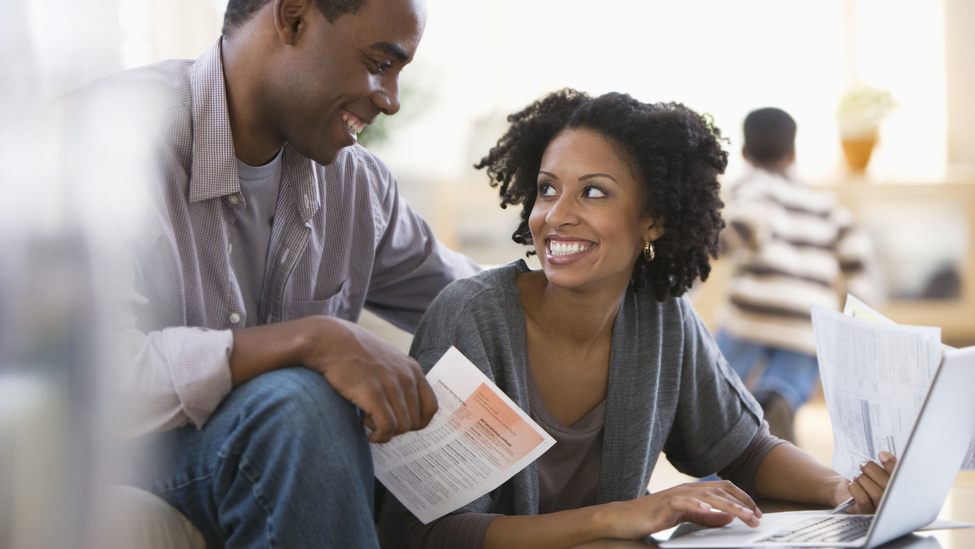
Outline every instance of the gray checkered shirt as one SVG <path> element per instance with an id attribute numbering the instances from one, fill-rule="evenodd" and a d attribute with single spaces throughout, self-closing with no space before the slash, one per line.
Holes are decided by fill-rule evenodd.
<path id="1" fill-rule="evenodd" d="M 329 315 L 355 322 L 364 307 L 412 333 L 430 302 L 449 282 L 475 273 L 480 269 L 467 258 L 444 247 L 435 238 L 429 226 L 401 199 L 395 179 L 378 159 L 360 145 L 343 149 L 333 163 L 323 167 L 285 146 L 279 196 L 274 218 L 259 311 L 246 311 L 228 253 L 228 232 L 245 201 L 240 191 L 227 107 L 219 40 L 196 61 L 168 61 L 120 74 L 108 81 L 151 91 L 164 102 L 165 137 L 154 160 L 156 172 L 144 234 L 140 235 L 130 304 L 134 304 L 131 321 L 120 337 L 124 356 L 135 357 L 127 389 L 138 398 L 135 433 L 165 430 L 191 423 L 200 428 L 232 387 L 228 360 L 233 346 L 233 330 L 244 328 L 248 314 L 259 314 L 259 325 L 315 315 Z"/>

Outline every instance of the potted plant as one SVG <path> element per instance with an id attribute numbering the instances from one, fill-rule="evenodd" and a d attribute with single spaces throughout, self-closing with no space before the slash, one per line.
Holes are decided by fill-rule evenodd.
<path id="1" fill-rule="evenodd" d="M 889 91 L 861 85 L 848 90 L 840 99 L 836 115 L 840 133 L 842 146 L 848 167 L 852 172 L 860 174 L 864 173 L 878 139 L 878 129 L 880 124 L 898 105 Z"/>

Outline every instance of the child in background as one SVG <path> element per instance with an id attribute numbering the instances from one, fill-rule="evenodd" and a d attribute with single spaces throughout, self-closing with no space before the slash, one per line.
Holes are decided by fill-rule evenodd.
<path id="1" fill-rule="evenodd" d="M 745 118 L 743 156 L 753 169 L 730 187 L 723 214 L 728 224 L 721 237 L 722 253 L 736 265 L 728 288 L 729 305 L 719 323 L 722 327 L 716 339 L 721 351 L 763 407 L 772 434 L 794 442 L 793 420 L 796 410 L 808 399 L 819 377 L 810 312 L 812 303 L 838 310 L 847 291 L 868 302 L 873 294 L 868 274 L 873 249 L 868 236 L 854 225 L 850 212 L 838 205 L 834 194 L 812 188 L 794 179 L 790 169 L 795 161 L 796 123 L 788 113 L 778 108 L 764 108 L 752 112 Z"/>

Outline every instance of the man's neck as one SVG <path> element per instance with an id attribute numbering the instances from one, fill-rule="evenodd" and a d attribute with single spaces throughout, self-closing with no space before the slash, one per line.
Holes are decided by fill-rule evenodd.
<path id="1" fill-rule="evenodd" d="M 221 53 L 224 71 L 224 80 L 227 97 L 228 113 L 232 136 L 235 156 L 247 165 L 256 166 L 264 165 L 272 159 L 285 143 L 284 139 L 276 135 L 268 121 L 274 118 L 267 113 L 271 104 L 266 92 L 259 83 L 263 56 L 252 51 L 257 40 L 249 40 L 243 37 L 234 41 L 226 38 L 221 38 Z M 245 26 L 234 30 L 234 32 L 250 32 L 249 28 Z"/>

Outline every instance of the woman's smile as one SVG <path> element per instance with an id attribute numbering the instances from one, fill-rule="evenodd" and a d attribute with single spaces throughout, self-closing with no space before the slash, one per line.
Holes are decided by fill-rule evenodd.
<path id="1" fill-rule="evenodd" d="M 571 263 L 579 260 L 586 256 L 597 244 L 593 241 L 558 235 L 550 235 L 546 240 L 546 260 L 550 263 L 560 265 Z"/>

